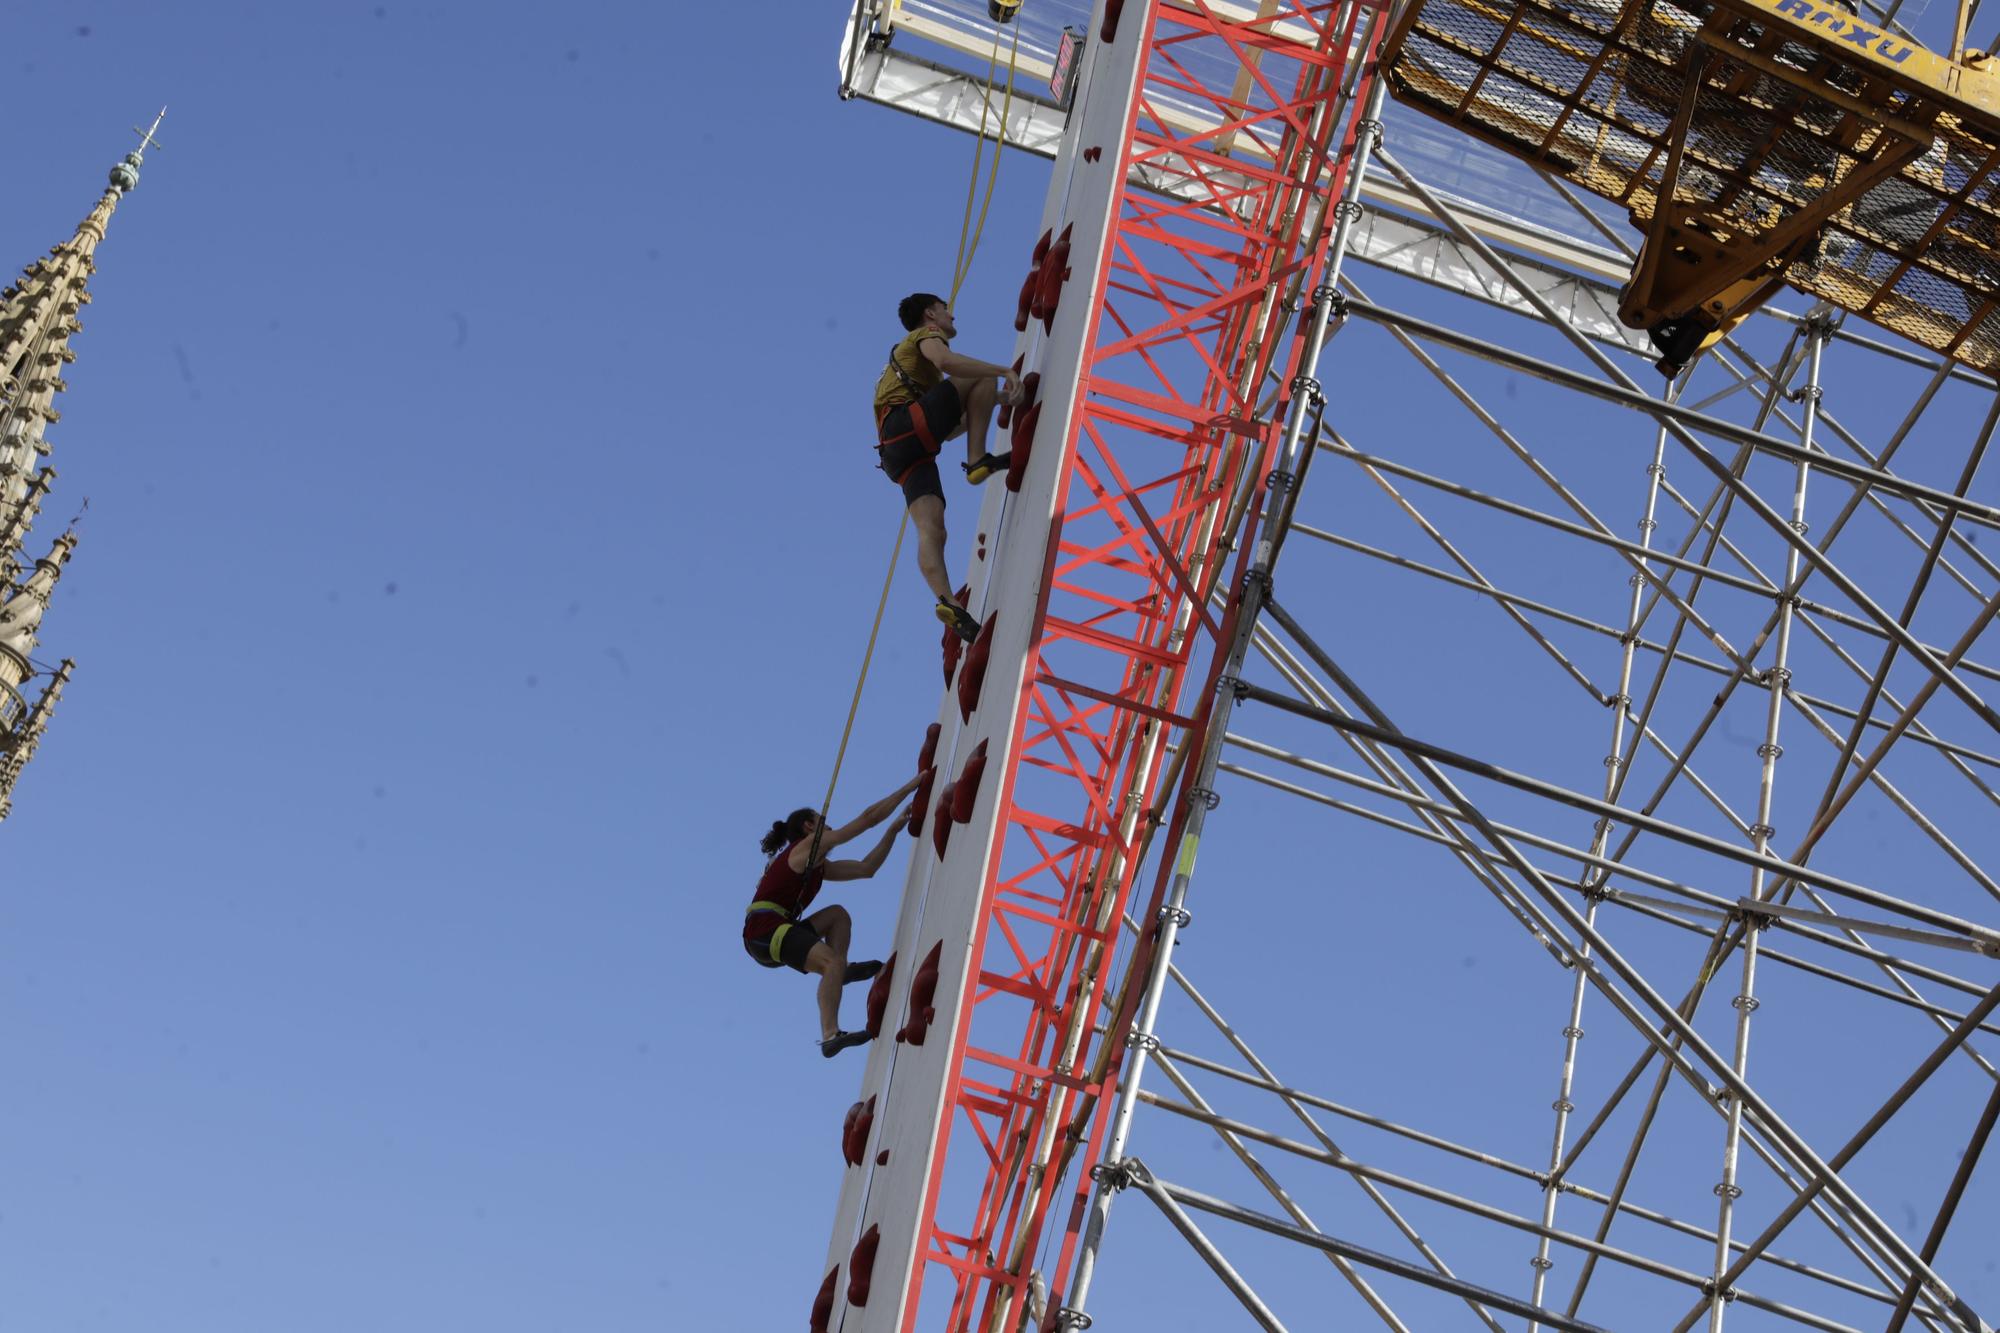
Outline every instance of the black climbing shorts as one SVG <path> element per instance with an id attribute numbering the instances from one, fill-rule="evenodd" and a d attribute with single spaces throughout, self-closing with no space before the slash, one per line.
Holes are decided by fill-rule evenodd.
<path id="1" fill-rule="evenodd" d="M 789 967 L 802 973 L 806 972 L 804 963 L 813 946 L 820 942 L 820 937 L 811 925 L 804 921 L 782 923 L 772 935 L 759 938 L 745 937 L 743 941 L 746 952 L 761 966 L 768 968 Z"/>
<path id="2" fill-rule="evenodd" d="M 964 413 L 956 388 L 944 379 L 916 401 L 891 408 L 879 423 L 878 459 L 880 467 L 890 479 L 902 487 L 907 503 L 926 495 L 944 497 L 935 459 L 943 444 L 958 429 Z"/>

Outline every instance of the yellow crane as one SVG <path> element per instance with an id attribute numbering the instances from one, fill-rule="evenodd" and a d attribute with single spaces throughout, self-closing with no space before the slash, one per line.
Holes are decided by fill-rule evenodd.
<path id="1" fill-rule="evenodd" d="M 1840 0 L 1410 0 L 1387 42 L 1382 65 L 1394 97 L 1623 207 L 1645 235 L 1618 312 L 1627 325 L 1647 331 L 1669 376 L 1784 285 L 1820 297 L 1980 370 L 2000 368 L 2000 63 L 1977 51 L 1949 60 L 1863 20 Z"/>

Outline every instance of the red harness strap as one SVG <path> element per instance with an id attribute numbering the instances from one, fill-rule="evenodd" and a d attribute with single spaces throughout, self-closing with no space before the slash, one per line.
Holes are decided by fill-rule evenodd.
<path id="1" fill-rule="evenodd" d="M 924 451 L 924 456 L 914 459 L 898 473 L 892 475 L 892 480 L 899 485 L 926 458 L 935 456 L 940 451 L 940 444 L 934 437 L 934 433 L 925 415 L 921 401 L 917 400 L 906 404 L 895 404 L 885 409 L 878 418 L 878 453 L 913 437 Z M 881 434 L 885 421 L 900 408 L 907 408 L 910 428 L 893 436 L 885 437 Z"/>

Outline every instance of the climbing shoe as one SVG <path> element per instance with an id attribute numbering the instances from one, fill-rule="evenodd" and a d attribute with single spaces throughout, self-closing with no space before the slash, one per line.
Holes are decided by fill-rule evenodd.
<path id="1" fill-rule="evenodd" d="M 975 641 L 980 631 L 980 623 L 964 608 L 946 598 L 939 598 L 935 610 L 938 619 L 950 627 L 967 643 Z"/>
<path id="2" fill-rule="evenodd" d="M 872 1039 L 866 1031 L 851 1031 L 837 1030 L 834 1036 L 821 1040 L 819 1046 L 823 1057 L 830 1058 L 847 1048 L 863 1044 Z"/>
<path id="3" fill-rule="evenodd" d="M 844 971 L 842 984 L 847 985 L 870 979 L 880 972 L 883 964 L 879 959 L 859 962 L 849 962 Z"/>
<path id="4" fill-rule="evenodd" d="M 977 460 L 960 465 L 969 482 L 973 484 L 981 483 L 998 473 L 1003 473 L 1009 468 L 1011 453 L 996 455 L 989 452 L 984 454 Z"/>

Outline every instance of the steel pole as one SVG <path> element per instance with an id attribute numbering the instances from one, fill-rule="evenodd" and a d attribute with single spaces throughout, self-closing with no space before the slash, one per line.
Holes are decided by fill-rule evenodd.
<path id="1" fill-rule="evenodd" d="M 1750 827 L 1754 849 L 1761 854 L 1769 854 L 1777 762 L 1783 753 L 1779 740 L 1785 689 L 1791 677 L 1788 660 L 1796 609 L 1790 597 L 1781 592 L 1767 702 L 1765 737 L 1757 752 L 1761 759 L 1756 822 Z M 1731 1260 L 1730 1241 L 1735 1201 L 1743 1193 L 1737 1182 L 1742 1128 L 1742 1100 L 1732 1095 L 1727 1111 L 1721 1179 L 1713 1189 L 1719 1200 L 1713 1293 L 1725 1293 L 1721 1282 Z M 1762 919 L 1745 909 L 1741 946 L 1741 981 L 1738 995 L 1731 1001 L 1736 1013 L 1732 1067 L 1738 1079 L 1746 1079 L 1752 1018 L 1758 1005 L 1755 984 Z M 1824 321 L 1807 324 L 1808 377 L 1802 393 L 1801 449 L 1809 454 L 1813 447 L 1813 430 L 1822 390 L 1820 380 L 1826 328 Z M 1802 458 L 1796 466 L 1790 525 L 1802 537 L 1806 531 L 1805 504 L 1811 464 Z M 1800 549 L 1788 546 L 1784 588 L 1792 589 L 1800 579 Z M 1712 1299 L 1709 1308 L 1709 1333 L 1723 1333 L 1727 1299 Z M 1767 886 L 1765 869 L 1759 865 L 1751 870 L 1751 902 L 1762 903 Z"/>
<path id="2" fill-rule="evenodd" d="M 1562 1170 L 1567 1123 L 1575 1108 L 1571 1100 L 1578 1048 L 1585 1031 L 1581 1023 L 1587 987 L 1587 967 L 1576 968 L 1567 1021 L 1562 1033 L 1564 1045 L 1548 1171 L 1545 1184 L 1542 1221 L 1545 1228 L 1553 1229 L 1563 1183 Z M 1628 760 L 1624 750 L 1631 698 L 1630 691 L 1637 653 L 1646 575 L 1651 565 L 1644 556 L 1638 557 L 1639 572 L 1631 579 L 1617 690 L 1611 696 L 1612 735 L 1605 759 L 1604 801 L 1616 801 Z M 1653 456 L 1646 468 L 1646 498 L 1640 528 L 1642 546 L 1650 550 L 1656 523 L 1657 504 L 1664 475 L 1665 427 L 1656 428 Z M 1530 1302 L 1539 1307 L 1544 1303 L 1548 1274 L 1552 1268 L 1551 1241 L 1546 1233 L 1539 1241 L 1532 1263 L 1534 1271 Z M 1586 922 L 1594 927 L 1608 870 L 1586 870 L 1584 880 L 1586 887 Z M 1613 821 L 1602 817 L 1595 821 L 1588 855 L 1603 857 Z M 1586 937 L 1579 949 L 1580 958 L 1588 960 L 1590 947 Z M 1535 1333 L 1537 1325 L 1530 1323 L 1528 1333 Z"/>
<path id="3" fill-rule="evenodd" d="M 1934 1257 L 1965 1189 L 2000 1114 L 2000 1085 L 1996 1085 L 1960 1161 L 1920 1253 L 1928 1261 Z M 1899 1333 L 1911 1312 L 1918 1293 L 1918 1283 L 1914 1274 L 1906 1285 L 1884 1333 Z"/>

